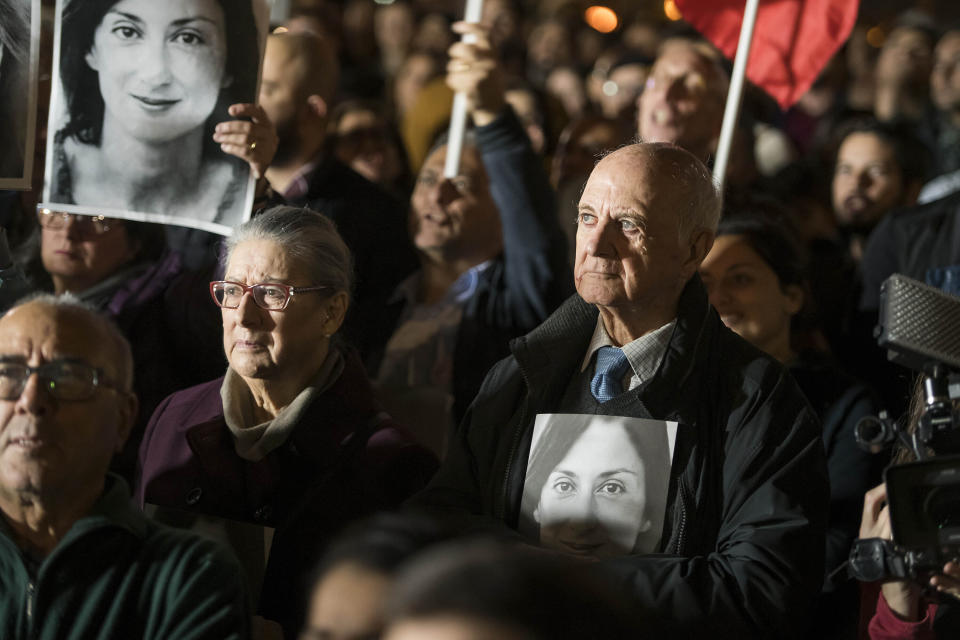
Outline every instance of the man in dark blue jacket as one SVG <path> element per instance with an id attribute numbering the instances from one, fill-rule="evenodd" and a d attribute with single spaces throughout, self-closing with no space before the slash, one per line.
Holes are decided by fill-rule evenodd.
<path id="1" fill-rule="evenodd" d="M 488 369 L 508 352 L 508 341 L 532 329 L 560 304 L 570 290 L 564 237 L 556 221 L 553 196 L 541 158 L 534 153 L 520 123 L 505 102 L 503 80 L 482 26 L 461 26 L 478 36 L 477 44 L 458 43 L 452 47 L 448 85 L 467 94 L 475 128 L 465 143 L 457 177 L 444 178 L 447 145 L 441 144 L 429 156 L 419 174 L 411 202 L 409 231 L 420 260 L 420 269 L 400 285 L 377 324 L 367 327 L 367 342 L 381 345 L 365 358 L 368 369 L 377 380 L 385 405 L 401 424 L 409 426 L 423 442 L 441 454 L 446 433 L 472 401 Z"/>

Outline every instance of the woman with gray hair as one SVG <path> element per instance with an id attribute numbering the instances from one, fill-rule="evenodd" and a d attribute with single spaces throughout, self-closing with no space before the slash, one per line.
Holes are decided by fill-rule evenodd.
<path id="1" fill-rule="evenodd" d="M 305 209 L 278 206 L 240 226 L 228 243 L 224 280 L 210 283 L 211 296 L 222 312 L 224 349 L 229 365 L 224 377 L 171 395 L 156 409 L 142 441 L 135 494 L 141 506 L 152 504 L 276 529 L 266 566 L 250 568 L 252 593 L 260 593 L 259 612 L 294 634 L 301 614 L 299 587 L 305 572 L 314 565 L 323 543 L 346 523 L 376 510 L 393 507 L 425 484 L 437 466 L 433 456 L 413 442 L 378 406 L 358 357 L 334 339 L 348 309 L 352 267 L 349 251 L 327 217 Z"/>

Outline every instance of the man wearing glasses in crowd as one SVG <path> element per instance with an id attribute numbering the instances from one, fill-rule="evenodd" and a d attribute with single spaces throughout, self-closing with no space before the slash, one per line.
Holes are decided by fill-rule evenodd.
<path id="1" fill-rule="evenodd" d="M 137 398 L 131 391 L 132 359 L 129 345 L 111 322 L 69 296 L 57 298 L 45 295 L 17 306 L 0 320 L 0 564 L 0 638 L 116 637 L 145 638 L 247 638 L 249 614 L 239 566 L 213 542 L 152 523 L 130 504 L 129 491 L 121 478 L 106 472 L 112 455 L 123 447 L 137 413 Z"/>

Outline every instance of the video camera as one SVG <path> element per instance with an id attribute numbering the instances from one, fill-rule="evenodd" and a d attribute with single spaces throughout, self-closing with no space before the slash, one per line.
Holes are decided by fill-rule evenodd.
<path id="1" fill-rule="evenodd" d="M 960 298 L 896 273 L 884 282 L 881 289 L 880 320 L 875 332 L 880 347 L 888 349 L 888 358 L 923 374 L 924 403 L 915 430 L 883 413 L 863 418 L 856 426 L 857 441 L 865 450 L 874 451 L 897 440 L 912 453 L 917 461 L 888 467 L 884 474 L 893 540 L 863 539 L 856 540 L 849 558 L 849 573 L 858 580 L 919 579 L 940 570 L 946 561 L 960 556 L 960 408 L 960 310 Z"/>

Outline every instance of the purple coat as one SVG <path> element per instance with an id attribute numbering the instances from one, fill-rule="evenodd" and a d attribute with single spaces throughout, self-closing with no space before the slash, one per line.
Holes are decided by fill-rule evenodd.
<path id="1" fill-rule="evenodd" d="M 240 458 L 235 452 L 232 437 L 225 423 L 220 393 L 222 378 L 175 393 L 162 402 L 149 421 L 140 449 L 138 472 L 134 495 L 140 506 L 149 503 L 264 525 L 277 528 L 264 580 L 260 613 L 292 629 L 302 597 L 302 578 L 314 565 L 325 543 L 346 524 L 378 510 L 394 507 L 425 485 L 437 468 L 436 458 L 381 412 L 356 353 L 345 354 L 345 367 L 337 381 L 311 404 L 285 444 L 255 463 Z M 351 434 L 366 427 L 374 429 L 362 449 L 348 446 Z"/>

